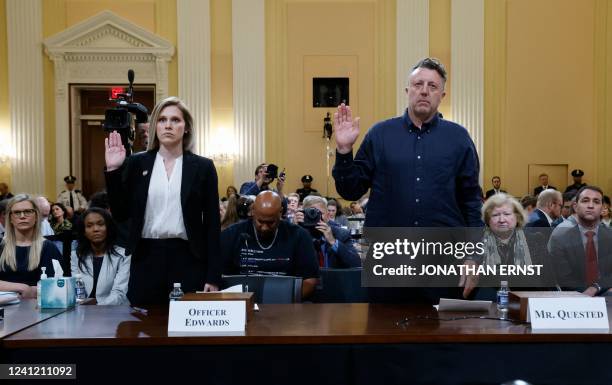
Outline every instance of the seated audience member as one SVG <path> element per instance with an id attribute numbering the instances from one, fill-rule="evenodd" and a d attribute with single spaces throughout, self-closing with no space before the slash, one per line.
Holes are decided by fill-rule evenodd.
<path id="1" fill-rule="evenodd" d="M 609 228 L 610 228 L 612 220 L 612 214 L 610 208 L 610 199 L 608 196 L 604 196 L 603 201 L 603 205 L 601 219 L 602 224 L 603 224 Z"/>
<path id="2" fill-rule="evenodd" d="M 240 200 L 235 194 L 234 196 L 230 196 L 227 202 L 227 207 L 224 214 L 221 218 L 221 232 L 227 228 L 233 224 L 239 222 L 240 218 L 238 214 L 238 211 Z"/>
<path id="3" fill-rule="evenodd" d="M 7 205 L 7 216 L 5 236 L 0 245 L 0 291 L 11 291 L 19 293 L 23 298 L 37 298 L 36 285 L 42 272 L 41 267 L 46 267 L 46 273 L 50 278 L 55 275 L 52 259 L 60 260 L 61 256 L 58 249 L 49 241 L 43 239 L 40 229 L 41 216 L 34 199 L 24 194 L 19 194 L 10 200 Z"/>
<path id="4" fill-rule="evenodd" d="M 364 215 L 364 213 L 360 203 L 358 202 L 351 202 L 350 205 L 352 216 L 358 217 L 359 216 L 363 217 Z"/>
<path id="5" fill-rule="evenodd" d="M 523 228 L 526 222 L 527 215 L 521 205 L 515 198 L 503 193 L 491 195 L 484 204 L 482 208 L 482 214 L 485 225 L 484 239 L 485 251 L 482 261 L 468 260 L 464 263 L 473 265 L 480 263 L 487 265 L 517 265 L 521 266 L 536 265 L 544 265 L 543 271 L 547 271 L 546 263 L 547 258 L 546 244 L 542 235 L 531 232 L 525 232 Z M 464 297 L 468 297 L 479 281 L 477 276 L 461 277 L 464 284 Z M 480 288 L 479 300 L 485 298 L 495 300 L 496 289 L 488 288 Z M 508 278 L 510 287 L 513 282 L 512 278 Z M 522 279 L 523 287 L 527 281 Z M 514 279 L 515 285 L 518 280 Z"/>
<path id="6" fill-rule="evenodd" d="M 534 198 L 536 197 L 529 195 L 525 195 L 527 196 L 522 197 L 520 201 L 521 204 L 523 208 L 527 213 L 528 217 L 535 209 L 537 204 L 537 198 Z"/>
<path id="7" fill-rule="evenodd" d="M 58 202 L 51 205 L 51 219 L 50 223 L 55 235 L 59 235 L 63 233 L 72 231 L 73 225 L 67 218 L 67 210 L 65 206 L 61 203 Z"/>
<path id="8" fill-rule="evenodd" d="M 317 190 L 312 188 L 313 177 L 310 175 L 304 175 L 301 179 L 303 186 L 302 188 L 296 190 L 296 192 L 299 196 L 299 202 L 303 202 L 304 198 L 314 193 L 318 193 L 318 191 Z"/>
<path id="9" fill-rule="evenodd" d="M 268 176 L 267 169 L 268 165 L 264 163 L 257 166 L 255 173 L 255 180 L 253 181 L 243 183 L 240 188 L 240 195 L 258 195 L 261 191 L 272 190 L 270 185 L 275 179 Z M 283 189 L 285 181 L 285 175 L 278 175 L 277 185 L 275 190 L 283 199 Z"/>
<path id="10" fill-rule="evenodd" d="M 117 228 L 117 238 L 115 242 L 116 245 L 125 249 L 127 247 L 129 240 L 129 228 L 131 220 L 129 219 L 122 221 L 118 221 L 113 217 L 114 222 Z M 89 208 L 100 208 L 108 211 L 112 215 L 108 195 L 106 191 L 100 191 L 92 194 L 89 204 Z M 81 225 L 80 221 L 75 224 L 79 226 L 72 226 L 74 227 L 82 226 Z"/>
<path id="11" fill-rule="evenodd" d="M 556 190 L 555 186 L 550 186 L 548 183 L 549 176 L 545 173 L 541 173 L 543 174 L 539 175 L 540 186 L 536 187 L 534 190 L 533 194 L 536 198 L 543 191 L 547 190 L 548 189 Z"/>
<path id="12" fill-rule="evenodd" d="M 7 200 L 13 197 L 14 195 L 10 192 L 9 191 L 8 185 L 6 183 L 2 182 L 1 184 L 0 182 L 0 200 Z"/>
<path id="13" fill-rule="evenodd" d="M 100 208 L 94 207 L 86 210 L 83 215 L 83 219 L 77 230 L 77 249 L 71 254 L 71 271 L 73 276 L 79 273 L 82 275 L 88 298 L 95 298 L 98 305 L 119 305 L 128 303 L 127 293 L 130 269 L 130 256 L 126 256 L 124 249 L 115 245 L 117 234 L 117 228 L 109 212 Z"/>
<path id="14" fill-rule="evenodd" d="M 327 199 L 311 195 L 306 197 L 303 202 L 303 211 L 296 213 L 296 223 L 308 229 L 313 239 L 315 249 L 319 257 L 319 267 L 342 268 L 361 267 L 361 259 L 354 246 L 349 231 L 330 223 L 327 208 Z M 305 226 L 305 211 L 311 208 L 315 208 L 319 212 L 321 219 L 314 227 L 309 226 Z"/>
<path id="15" fill-rule="evenodd" d="M 302 298 L 308 298 L 313 292 L 318 280 L 319 268 L 311 237 L 305 229 L 281 219 L 282 204 L 280 196 L 273 191 L 264 191 L 257 196 L 253 207 L 253 216 L 247 220 L 234 224 L 221 233 L 221 247 L 225 265 L 224 274 L 255 274 L 296 276 L 303 277 Z"/>
<path id="16" fill-rule="evenodd" d="M 555 228 L 564 222 L 569 222 L 572 226 L 577 223 L 574 218 L 572 214 L 573 214 L 573 208 L 572 208 L 575 196 L 575 192 L 568 192 L 562 194 L 563 198 L 563 205 L 561 209 L 561 215 L 556 219 L 552 222 L 551 227 Z"/>
<path id="17" fill-rule="evenodd" d="M 239 195 L 237 190 L 235 186 L 229 185 L 226 190 L 226 194 L 224 198 L 227 198 L 224 200 L 228 200 L 231 196 Z"/>
<path id="18" fill-rule="evenodd" d="M 487 199 L 496 194 L 504 193 L 508 193 L 506 191 L 501 189 L 501 178 L 498 176 L 494 176 L 491 181 L 492 183 L 493 188 L 487 191 L 485 195 L 485 199 Z"/>
<path id="19" fill-rule="evenodd" d="M 290 193 L 287 197 L 287 209 L 285 214 L 285 218 L 290 222 L 293 222 L 295 215 L 299 209 L 300 203 L 300 196 L 296 193 Z"/>
<path id="20" fill-rule="evenodd" d="M 348 221 L 346 217 L 342 213 L 342 208 L 339 202 L 334 199 L 330 199 L 327 204 L 327 208 L 329 216 L 329 220 L 334 223 L 342 227 L 348 227 Z"/>
<path id="21" fill-rule="evenodd" d="M 35 198 L 36 204 L 41 214 L 41 232 L 44 237 L 54 235 L 55 233 L 48 219 L 50 214 L 51 207 L 49 202 L 44 196 L 39 196 Z"/>
<path id="22" fill-rule="evenodd" d="M 8 201 L 8 199 L 5 199 L 0 201 L 0 239 L 4 237 L 5 231 L 6 221 L 5 223 L 6 215 L 6 209 Z"/>
<path id="23" fill-rule="evenodd" d="M 226 201 L 220 200 L 219 203 L 219 208 L 220 218 L 223 218 L 225 215 L 227 208 L 227 199 Z"/>
<path id="24" fill-rule="evenodd" d="M 557 284 L 564 289 L 580 291 L 590 296 L 606 294 L 612 285 L 612 230 L 601 225 L 601 216 L 603 197 L 601 189 L 595 186 L 585 186 L 578 191 L 574 207 L 578 224 L 572 227 L 558 228 L 551 235 L 548 245 L 556 274 Z"/>
<path id="25" fill-rule="evenodd" d="M 548 189 L 543 191 L 538 195 L 536 209 L 529 215 L 528 220 L 527 227 L 551 227 L 552 222 L 561 215 L 561 207 L 563 207 L 563 199 L 560 192 L 552 189 Z"/>

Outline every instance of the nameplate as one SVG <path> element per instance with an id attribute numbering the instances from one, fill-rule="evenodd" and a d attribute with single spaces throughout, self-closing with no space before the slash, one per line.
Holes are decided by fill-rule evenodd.
<path id="1" fill-rule="evenodd" d="M 169 309 L 168 331 L 168 335 L 173 336 L 200 335 L 244 335 L 246 323 L 246 307 L 244 301 L 171 301 Z"/>
<path id="2" fill-rule="evenodd" d="M 532 332 L 537 333 L 609 333 L 609 324 L 606 304 L 605 299 L 601 298 L 529 298 L 529 321 L 531 322 Z"/>

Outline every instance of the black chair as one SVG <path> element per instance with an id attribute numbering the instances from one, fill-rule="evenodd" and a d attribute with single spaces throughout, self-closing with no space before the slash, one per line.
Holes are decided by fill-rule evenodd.
<path id="1" fill-rule="evenodd" d="M 368 295 L 367 288 L 361 287 L 361 280 L 362 268 L 348 268 L 344 269 L 334 268 L 320 268 L 320 280 L 315 291 L 313 302 L 328 303 L 349 303 L 368 302 Z"/>
<path id="2" fill-rule="evenodd" d="M 301 302 L 302 284 L 302 277 L 267 275 L 224 275 L 222 278 L 222 289 L 237 285 L 243 285 L 243 291 L 253 292 L 255 295 L 255 302 L 263 304 L 282 304 L 297 303 Z"/>

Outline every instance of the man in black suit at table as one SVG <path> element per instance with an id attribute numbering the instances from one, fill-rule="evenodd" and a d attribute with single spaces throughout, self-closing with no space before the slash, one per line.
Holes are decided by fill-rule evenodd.
<path id="1" fill-rule="evenodd" d="M 585 186 L 579 190 L 574 203 L 574 209 L 576 213 L 577 224 L 571 227 L 559 228 L 554 231 L 549 242 L 549 248 L 556 273 L 557 282 L 559 286 L 573 290 L 578 290 L 590 296 L 606 294 L 612 284 L 612 230 L 602 225 L 600 217 L 603 205 L 603 193 L 600 188 L 593 186 Z"/>
<path id="2" fill-rule="evenodd" d="M 555 186 L 550 186 L 548 181 L 549 177 L 546 173 L 542 173 L 539 177 L 540 185 L 534 189 L 534 193 L 533 195 L 537 197 L 542 191 L 549 189 L 556 190 Z"/>
<path id="3" fill-rule="evenodd" d="M 491 181 L 492 181 L 493 189 L 488 190 L 485 195 L 485 199 L 487 199 L 496 194 L 503 193 L 507 193 L 506 191 L 501 189 L 501 178 L 498 176 L 494 176 Z"/>

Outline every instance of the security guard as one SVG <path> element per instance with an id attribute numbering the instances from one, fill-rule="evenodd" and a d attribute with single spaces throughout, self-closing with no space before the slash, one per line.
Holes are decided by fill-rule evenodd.
<path id="1" fill-rule="evenodd" d="M 565 193 L 572 192 L 577 193 L 578 190 L 583 187 L 587 185 L 586 183 L 582 183 L 582 178 L 584 174 L 584 170 L 576 169 L 571 172 L 571 176 L 573 177 L 574 183 L 571 185 L 567 186 Z"/>
<path id="2" fill-rule="evenodd" d="M 312 189 L 311 186 L 313 179 L 314 178 L 310 175 L 304 175 L 301 179 L 302 185 L 303 183 L 303 188 L 297 189 L 296 192 L 300 197 L 300 202 L 302 202 L 305 197 L 313 193 L 317 193 L 318 192 L 316 189 Z"/>
<path id="3" fill-rule="evenodd" d="M 58 196 L 57 200 L 65 206 L 67 207 L 71 207 L 75 213 L 83 212 L 87 207 L 87 201 L 80 190 L 75 190 L 75 185 L 76 177 L 71 175 L 65 177 L 64 180 L 65 181 L 67 190 L 63 190 Z"/>

